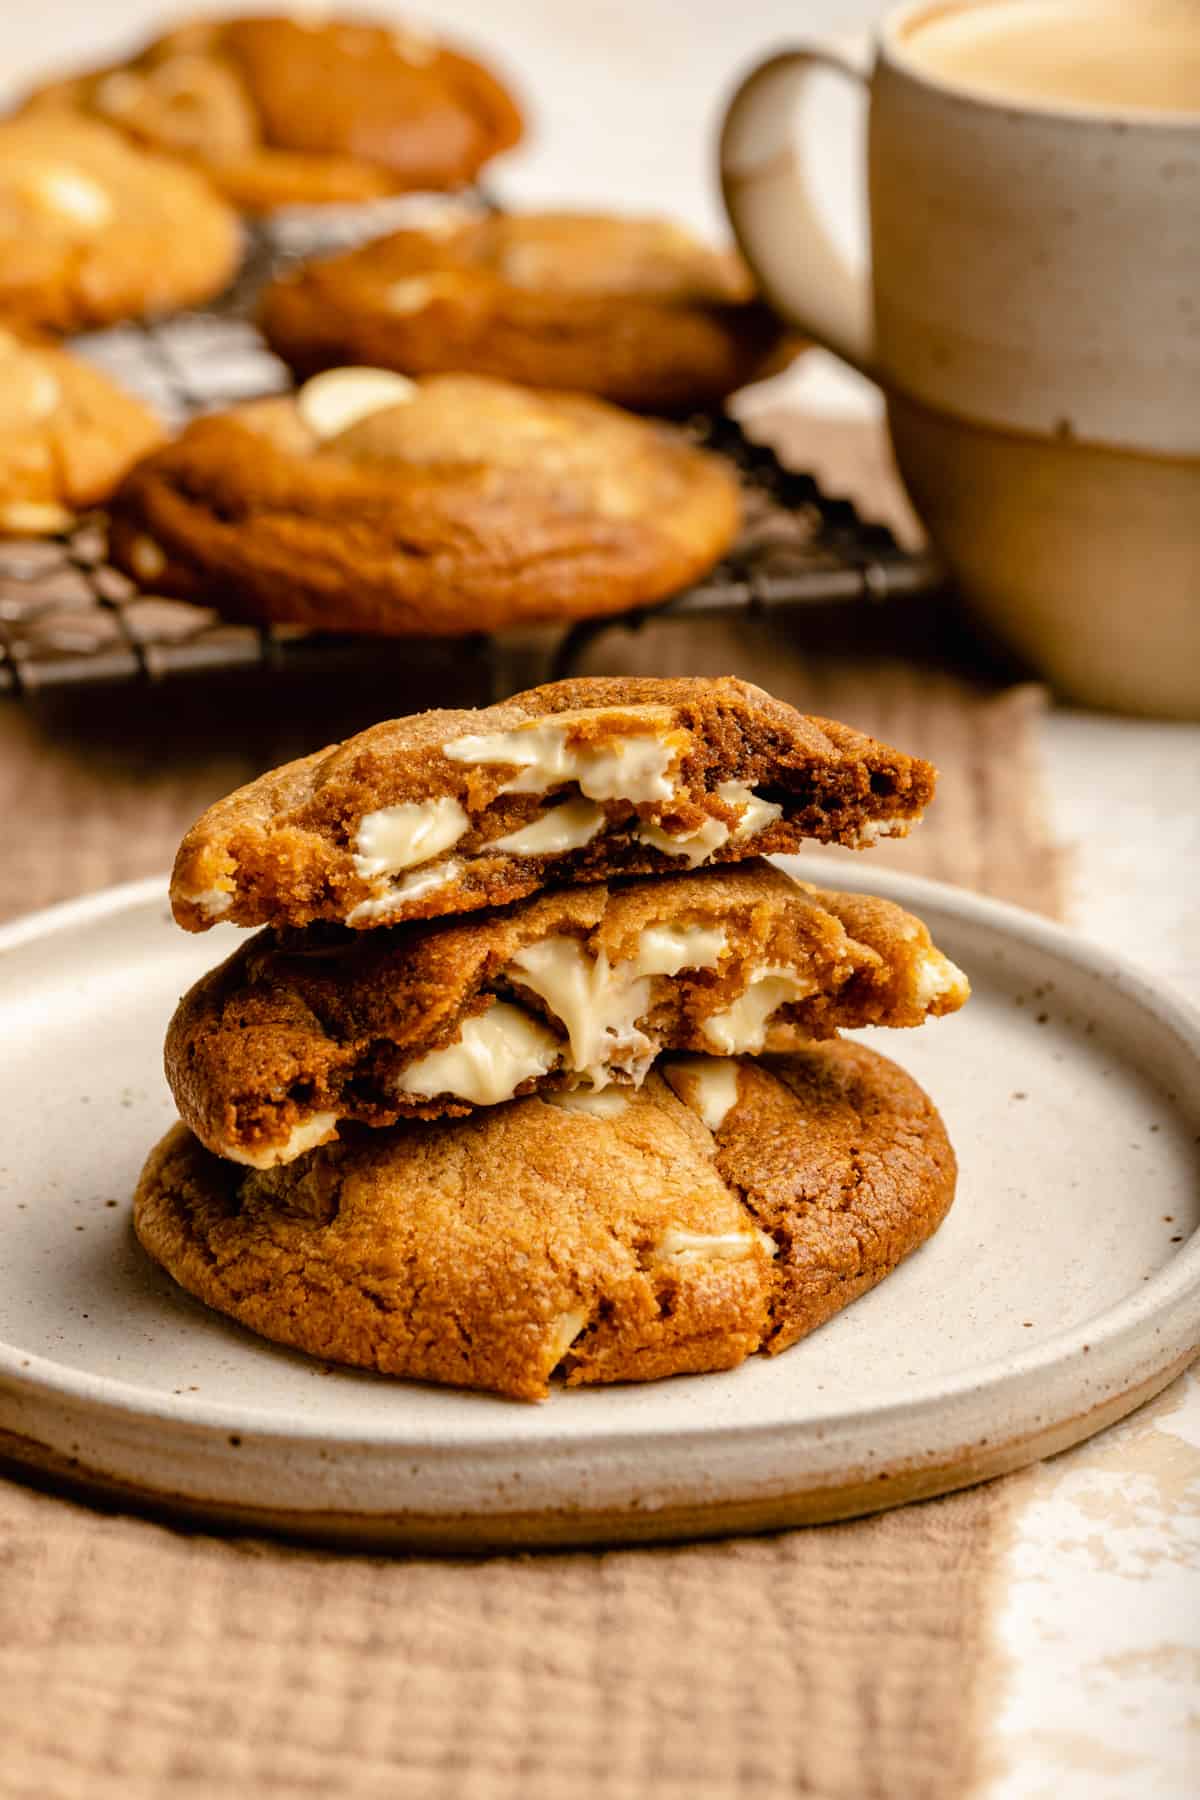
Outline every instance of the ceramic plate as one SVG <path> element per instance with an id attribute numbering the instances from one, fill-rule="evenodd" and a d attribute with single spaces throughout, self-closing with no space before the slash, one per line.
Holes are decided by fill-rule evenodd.
<path id="1" fill-rule="evenodd" d="M 113 1497 L 197 1516 L 367 1542 L 481 1547 L 669 1537 L 848 1516 L 976 1481 L 1072 1444 L 1147 1399 L 1190 1359 L 1200 1343 L 1200 1021 L 1134 970 L 1037 917 L 952 889 L 872 869 L 862 883 L 920 913 L 975 986 L 968 1009 L 917 1031 L 872 1035 L 937 1098 L 960 1156 L 959 1199 L 941 1232 L 877 1289 L 779 1359 L 753 1358 L 736 1372 L 609 1389 L 560 1390 L 539 1407 L 334 1368 L 267 1344 L 189 1298 L 143 1256 L 130 1229 L 129 1200 L 144 1154 L 174 1116 L 159 1065 L 164 1026 L 179 993 L 233 945 L 231 928 L 191 938 L 171 925 L 161 882 L 116 889 L 19 922 L 0 932 L 0 1079 L 5 1121 L 0 1163 L 0 1451 L 8 1461 Z M 831 864 L 795 858 L 796 873 L 829 881 Z"/>

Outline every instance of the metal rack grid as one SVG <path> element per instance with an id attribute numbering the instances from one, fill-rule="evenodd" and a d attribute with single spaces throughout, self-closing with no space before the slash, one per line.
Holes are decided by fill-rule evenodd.
<path id="1" fill-rule="evenodd" d="M 259 628 L 225 621 L 209 609 L 140 592 L 105 562 L 103 519 L 93 514 L 60 538 L 0 541 L 0 696 L 95 682 L 156 682 L 218 670 L 261 668 L 267 676 L 302 667 L 345 671 L 379 665 L 383 642 L 282 626 Z M 810 475 L 785 468 L 768 447 L 752 442 L 728 415 L 703 415 L 688 423 L 693 437 L 734 462 L 744 486 L 745 527 L 733 551 L 697 585 L 653 610 L 656 614 L 725 613 L 833 603 L 868 603 L 927 592 L 936 584 L 937 570 L 930 556 L 903 551 L 887 528 L 862 521 L 850 501 L 828 497 Z M 289 386 L 289 373 L 267 348 L 251 321 L 257 295 L 268 278 L 307 255 L 339 249 L 461 202 L 406 197 L 357 208 L 279 214 L 252 230 L 242 271 L 228 293 L 206 310 L 128 324 L 76 340 L 75 347 L 154 407 L 171 424 Z M 562 674 L 597 631 L 643 622 L 641 611 L 578 623 L 560 634 L 550 660 Z M 464 642 L 462 652 L 504 664 L 504 636 Z M 387 640 L 410 664 L 421 655 L 422 639 Z"/>

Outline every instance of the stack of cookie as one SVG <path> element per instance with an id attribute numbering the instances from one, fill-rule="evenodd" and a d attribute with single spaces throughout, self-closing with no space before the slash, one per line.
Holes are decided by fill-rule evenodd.
<path id="1" fill-rule="evenodd" d="M 905 1073 L 839 1029 L 913 1025 L 962 1005 L 968 985 L 915 918 L 881 900 L 800 885 L 761 858 L 811 839 L 861 846 L 910 827 L 934 792 L 930 765 L 829 721 L 810 719 L 737 680 L 570 680 L 477 712 L 435 712 L 387 723 L 259 779 L 206 812 L 182 843 L 171 886 L 175 918 L 190 931 L 224 920 L 263 928 L 184 997 L 167 1033 L 166 1070 L 183 1120 L 150 1155 L 135 1200 L 141 1242 L 187 1290 L 265 1336 L 324 1357 L 392 1373 L 541 1399 L 556 1372 L 575 1385 L 729 1368 L 756 1350 L 779 1352 L 879 1280 L 936 1228 L 954 1196 L 955 1160 L 936 1109 Z"/>

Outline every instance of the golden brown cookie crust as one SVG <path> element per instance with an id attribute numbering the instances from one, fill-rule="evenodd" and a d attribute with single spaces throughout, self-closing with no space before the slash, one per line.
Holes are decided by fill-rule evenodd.
<path id="1" fill-rule="evenodd" d="M 25 104 L 32 115 L 99 117 L 140 144 L 195 164 L 237 207 L 261 213 L 280 206 L 365 200 L 382 194 L 418 189 L 450 189 L 471 182 L 488 159 L 519 140 L 523 126 L 517 104 L 504 85 L 480 62 L 411 28 L 279 16 L 200 21 L 165 34 L 130 60 L 40 88 Z"/>
<path id="2" fill-rule="evenodd" d="M 70 333 L 208 300 L 227 286 L 241 256 L 242 234 L 236 215 L 203 178 L 172 160 L 145 153 L 105 126 L 76 115 L 47 113 L 0 121 L 0 323 Z"/>
<path id="3" fill-rule="evenodd" d="M 307 391 L 193 421 L 173 443 L 135 468 L 114 502 L 111 556 L 135 580 L 146 542 L 155 549 L 155 591 L 211 604 L 229 616 L 390 635 L 456 635 L 610 613 L 665 598 L 708 570 L 736 536 L 740 518 L 738 484 L 728 467 L 675 433 L 584 396 L 550 395 L 472 376 L 439 376 L 417 385 L 411 396 L 323 439 L 306 422 Z"/>
<path id="4" fill-rule="evenodd" d="M 250 1172 L 214 1157 L 181 1125 L 150 1154 L 134 1199 L 134 1224 L 144 1247 L 185 1289 L 264 1336 L 324 1358 L 404 1376 L 541 1399 L 556 1369 L 572 1384 L 638 1380 L 735 1366 L 756 1349 L 781 1351 L 878 1281 L 937 1228 L 954 1198 L 955 1160 L 937 1111 L 904 1071 L 859 1045 L 834 1041 L 786 1058 L 736 1064 L 735 1097 L 714 1128 L 655 1073 L 616 1115 L 577 1114 L 533 1096 L 453 1123 L 409 1123 L 328 1146 L 283 1169 Z M 681 1094 L 694 1093 L 687 1063 L 671 1072 Z"/>
<path id="5" fill-rule="evenodd" d="M 833 721 L 810 718 L 740 679 L 581 678 L 547 685 L 479 711 L 435 711 L 379 724 L 347 741 L 270 772 L 212 806 L 183 838 L 172 874 L 171 897 L 175 918 L 185 929 L 204 930 L 221 918 L 243 925 L 305 925 L 321 919 L 358 928 L 506 904 L 544 888 L 625 875 L 677 872 L 691 860 L 720 863 L 797 849 L 806 837 L 863 847 L 882 833 L 904 835 L 932 798 L 936 775 L 931 765 Z M 550 735 L 584 764 L 624 747 L 660 755 L 667 798 L 637 798 L 649 790 L 631 778 L 624 797 L 591 800 L 596 834 L 578 847 L 551 854 L 519 853 L 496 846 L 570 802 L 587 818 L 578 781 L 548 774 L 539 790 L 513 791 L 514 764 L 473 760 L 475 740 L 539 729 L 539 720 L 560 720 Z M 463 833 L 431 859 L 396 876 L 364 874 L 359 852 L 367 818 L 394 807 L 439 804 L 462 813 Z M 416 892 L 410 875 L 438 877 Z"/>
<path id="6" fill-rule="evenodd" d="M 717 405 L 736 389 L 781 365 L 786 333 L 777 317 L 754 297 L 748 273 L 733 254 L 713 251 L 670 222 L 592 214 L 485 215 L 435 230 L 404 230 L 330 259 L 314 261 L 273 283 L 263 298 L 261 322 L 268 341 L 302 379 L 329 367 L 358 363 L 392 368 L 412 376 L 466 370 L 542 388 L 588 392 L 635 410 L 676 414 Z"/>
<path id="7" fill-rule="evenodd" d="M 0 327 L 0 535 L 44 535 L 68 529 L 76 513 L 105 499 L 133 461 L 163 439 L 165 430 L 147 408 L 87 363 L 48 344 L 18 337 Z"/>
<path id="8" fill-rule="evenodd" d="M 385 1128 L 404 1118 L 460 1115 L 519 1094 L 596 1083 L 638 1084 L 661 1052 L 782 1051 L 867 1024 L 909 1028 L 954 1010 L 968 997 L 965 978 L 935 949 L 922 922 L 885 900 L 819 891 L 757 861 L 721 870 L 562 890 L 468 920 L 359 933 L 260 934 L 194 985 L 176 1010 L 166 1038 L 165 1069 L 182 1120 L 212 1152 L 260 1167 L 292 1159 L 350 1122 Z M 501 1026 L 515 1008 L 539 1036 L 529 1063 L 496 1067 L 506 1045 Z M 428 1058 L 492 1026 L 495 1046 L 482 1071 Z M 537 981 L 541 967 L 558 979 Z"/>

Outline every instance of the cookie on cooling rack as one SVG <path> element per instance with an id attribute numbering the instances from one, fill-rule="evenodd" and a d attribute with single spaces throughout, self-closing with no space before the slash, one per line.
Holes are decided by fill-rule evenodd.
<path id="1" fill-rule="evenodd" d="M 167 1034 L 165 1067 L 181 1118 L 213 1153 L 260 1168 L 290 1161 L 354 1123 L 386 1128 L 401 1119 L 462 1114 L 534 1091 L 587 1088 L 619 1110 L 621 1090 L 638 1085 L 663 1051 L 691 1051 L 714 1056 L 788 1050 L 846 1028 L 916 1026 L 961 1006 L 969 994 L 965 977 L 934 946 L 921 922 L 888 901 L 817 891 L 758 859 L 734 868 L 564 889 L 464 921 L 355 933 L 259 934 L 196 984 L 179 1004 Z"/>
<path id="2" fill-rule="evenodd" d="M 242 925 L 304 926 L 320 920 L 359 929 L 507 904 L 548 887 L 691 868 L 797 849 L 806 838 L 863 848 L 882 835 L 904 835 L 933 797 L 936 774 L 930 764 L 830 720 L 811 718 L 738 678 L 576 678 L 535 688 L 487 709 L 433 711 L 378 724 L 332 747 L 269 772 L 211 806 L 184 836 L 170 882 L 174 917 L 186 930 L 205 930 L 220 918 Z"/>
<path id="3" fill-rule="evenodd" d="M 380 365 L 413 375 L 464 370 L 548 388 L 588 392 L 640 411 L 679 413 L 718 405 L 732 391 L 779 365 L 788 339 L 779 320 L 755 298 L 748 273 L 736 255 L 710 249 L 674 223 L 568 212 L 448 219 L 444 229 L 403 230 L 341 255 L 309 263 L 272 284 L 263 300 L 261 323 L 271 345 L 301 377 L 347 362 Z"/>
<path id="4" fill-rule="evenodd" d="M 451 189 L 473 181 L 487 160 L 520 139 L 522 123 L 517 104 L 502 83 L 479 62 L 415 28 L 344 21 L 328 17 L 254 17 L 196 21 L 157 38 L 129 60 L 42 87 L 25 102 L 27 110 L 44 115 L 89 115 L 119 128 L 136 142 L 195 164 L 236 206 L 255 214 L 290 205 L 360 201 L 397 191 Z"/>
<path id="5" fill-rule="evenodd" d="M 243 238 L 236 215 L 198 175 L 170 160 L 144 153 L 101 124 L 66 115 L 0 120 L 0 323 L 69 333 L 208 300 L 227 286 L 240 258 Z"/>
<path id="6" fill-rule="evenodd" d="M 734 1367 L 754 1351 L 780 1352 L 874 1285 L 935 1231 L 954 1198 L 955 1160 L 940 1117 L 918 1086 L 900 1068 L 858 1044 L 832 1041 L 782 1058 L 667 1061 L 638 1091 L 604 1096 L 529 1097 L 457 1120 L 357 1132 L 281 1168 L 250 1170 L 212 1156 L 184 1126 L 176 1126 L 149 1156 L 134 1199 L 134 1223 L 143 1246 L 185 1289 L 263 1336 L 325 1358 L 404 1376 L 541 1400 L 555 1371 L 572 1384 L 641 1380 Z"/>
<path id="7" fill-rule="evenodd" d="M 211 604 L 227 616 L 381 634 L 449 636 L 617 612 L 671 595 L 711 568 L 735 537 L 740 517 L 738 481 L 725 463 L 671 431 L 584 396 L 545 394 L 482 377 L 445 375 L 414 383 L 390 371 L 347 367 L 316 376 L 293 395 L 258 401 L 192 422 L 177 440 L 133 470 L 113 504 L 112 556 L 123 569 L 162 592 Z"/>
<path id="8" fill-rule="evenodd" d="M 0 327 L 0 536 L 46 536 L 68 529 L 78 512 L 103 501 L 135 460 L 164 439 L 164 428 L 145 406 L 84 361 L 57 348 L 22 338 Z"/>

